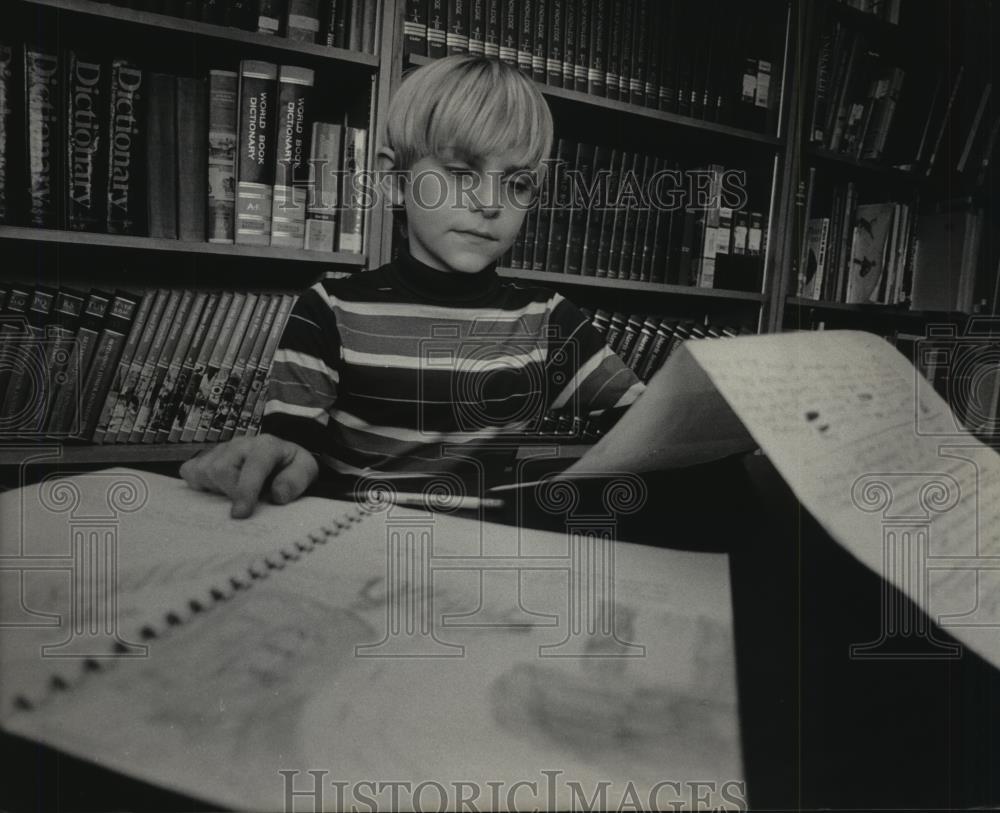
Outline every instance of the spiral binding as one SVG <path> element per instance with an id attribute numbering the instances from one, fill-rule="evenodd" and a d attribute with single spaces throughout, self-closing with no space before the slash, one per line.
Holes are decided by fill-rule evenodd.
<path id="1" fill-rule="evenodd" d="M 286 544 L 250 563 L 244 573 L 230 577 L 226 586 L 230 591 L 213 585 L 208 592 L 209 602 L 196 598 L 187 600 L 186 611 L 171 610 L 165 613 L 159 629 L 154 623 L 146 624 L 138 629 L 138 637 L 144 642 L 155 640 L 194 617 L 204 613 L 258 582 L 294 563 L 360 522 L 374 511 L 367 505 L 356 505 L 353 510 L 307 534 L 305 539 Z M 95 657 L 83 658 L 80 674 L 74 679 L 54 672 L 46 682 L 44 692 L 36 701 L 22 693 L 15 696 L 12 702 L 15 711 L 29 712 L 43 705 L 53 695 L 71 690 L 88 675 L 105 671 L 111 667 Z M 117 656 L 129 653 L 128 646 L 116 641 L 108 655 Z"/>

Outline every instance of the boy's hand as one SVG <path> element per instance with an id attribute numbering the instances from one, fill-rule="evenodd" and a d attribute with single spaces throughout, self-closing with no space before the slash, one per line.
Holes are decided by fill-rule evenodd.
<path id="1" fill-rule="evenodd" d="M 231 517 L 244 518 L 251 516 L 266 482 L 273 476 L 267 494 L 274 503 L 283 504 L 298 498 L 318 476 L 319 467 L 311 453 L 297 444 L 266 433 L 251 437 L 239 438 L 223 443 L 186 461 L 180 468 L 180 474 L 190 486 L 197 489 L 224 494 L 232 500 Z"/>

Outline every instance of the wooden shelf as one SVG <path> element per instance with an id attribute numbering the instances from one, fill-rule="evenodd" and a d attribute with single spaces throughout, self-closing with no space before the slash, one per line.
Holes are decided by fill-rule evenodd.
<path id="1" fill-rule="evenodd" d="M 787 297 L 786 306 L 819 310 L 845 312 L 861 314 L 870 317 L 889 319 L 902 318 L 918 320 L 966 318 L 970 315 L 962 312 L 928 311 L 903 309 L 897 306 L 884 305 L 875 303 L 845 303 L 821 300 L 815 300 L 799 297 Z"/>
<path id="2" fill-rule="evenodd" d="M 91 0 L 13 0 L 22 4 L 50 8 L 67 12 L 129 23 L 152 28 L 156 30 L 216 39 L 260 47 L 291 56 L 300 55 L 374 69 L 379 66 L 379 56 L 344 49 L 299 42 L 286 38 L 252 32 L 233 27 L 201 22 L 152 12 L 141 11 Z"/>
<path id="3" fill-rule="evenodd" d="M 717 123 L 704 121 L 689 117 L 588 94 L 573 90 L 537 83 L 535 84 L 544 95 L 595 108 L 612 113 L 720 135 L 760 145 L 764 145 L 779 151 L 784 150 L 784 141 L 778 137 Z M 410 64 L 415 66 L 430 64 L 433 58 L 410 54 L 407 58 Z"/>
<path id="4" fill-rule="evenodd" d="M 564 284 L 597 289 L 610 289 L 667 296 L 684 296 L 743 301 L 762 302 L 763 295 L 758 293 L 656 283 L 594 277 L 540 271 L 505 268 L 498 268 L 497 272 L 501 277 L 537 282 L 548 285 Z"/>
<path id="5" fill-rule="evenodd" d="M 6 447 L 0 444 L 0 466 L 17 465 L 34 457 L 37 464 L 90 464 L 127 465 L 131 463 L 159 463 L 182 462 L 214 444 L 202 443 L 155 444 L 64 445 L 41 440 L 33 447 L 28 444 Z"/>
<path id="6" fill-rule="evenodd" d="M 850 156 L 814 146 L 806 147 L 806 157 L 850 167 L 853 169 L 878 175 L 885 179 L 893 180 L 897 182 L 917 184 L 921 180 L 916 172 L 903 170 L 873 161 L 858 160 Z"/>
<path id="7" fill-rule="evenodd" d="M 287 248 L 236 245 L 232 244 L 191 242 L 138 236 L 105 234 L 50 229 L 10 226 L 0 226 L 0 240 L 26 241 L 38 244 L 85 246 L 135 250 L 146 252 L 165 252 L 179 254 L 202 254 L 252 260 L 279 260 L 328 265 L 363 267 L 365 263 L 365 255 L 346 252 L 318 252 Z"/>

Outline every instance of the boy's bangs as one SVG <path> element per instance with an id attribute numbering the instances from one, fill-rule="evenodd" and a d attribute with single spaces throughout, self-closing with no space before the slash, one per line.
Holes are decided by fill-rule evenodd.
<path id="1" fill-rule="evenodd" d="M 545 133 L 551 129 L 551 123 L 546 128 L 544 119 L 547 109 L 540 109 L 538 100 L 533 99 L 528 89 L 515 82 L 498 83 L 492 87 L 484 87 L 485 83 L 468 82 L 466 87 L 455 87 L 455 93 L 446 95 L 435 109 L 427 131 L 426 154 L 440 157 L 450 148 L 472 158 L 511 152 L 511 161 L 515 166 L 533 170 L 547 157 L 549 146 L 545 142 Z"/>

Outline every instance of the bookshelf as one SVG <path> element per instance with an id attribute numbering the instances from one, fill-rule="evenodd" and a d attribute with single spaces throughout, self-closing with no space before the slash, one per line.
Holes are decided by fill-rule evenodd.
<path id="1" fill-rule="evenodd" d="M 959 420 L 982 439 L 994 443 L 1000 434 L 1000 371 L 996 364 L 1000 220 L 994 200 L 996 135 L 1000 120 L 994 91 L 1000 90 L 992 58 L 1000 23 L 988 3 L 971 0 L 920 3 L 824 0 L 804 5 L 800 71 L 806 100 L 790 124 L 794 131 L 793 249 L 778 276 L 782 298 L 772 324 L 772 330 L 848 328 L 873 331 L 893 342 L 953 405 Z M 879 268 L 878 286 L 868 294 L 863 284 L 851 289 L 869 266 Z M 863 10 L 873 6 L 900 16 L 894 22 Z M 888 216 L 888 232 L 880 232 L 873 216 Z M 953 358 L 956 372 L 931 358 Z M 813 289 L 802 284 L 815 273 Z M 822 276 L 836 273 L 835 284 Z M 921 352 L 924 341 L 933 352 Z"/>
<path id="2" fill-rule="evenodd" d="M 748 331 L 769 332 L 811 326 L 861 326 L 886 332 L 920 330 L 928 321 L 956 319 L 955 312 L 801 297 L 796 287 L 805 224 L 803 193 L 810 166 L 826 176 L 853 180 L 862 188 L 918 198 L 922 207 L 945 197 L 953 178 L 924 178 L 920 172 L 837 152 L 809 141 L 809 129 L 823 25 L 830 18 L 886 45 L 887 51 L 910 57 L 921 48 L 908 39 L 929 39 L 933 21 L 911 31 L 904 8 L 904 24 L 898 26 L 832 0 L 779 0 L 770 6 L 780 34 L 772 77 L 780 91 L 769 127 L 753 128 L 699 118 L 537 82 L 553 112 L 557 136 L 577 137 L 677 159 L 687 167 L 713 163 L 746 168 L 768 226 L 759 284 L 747 290 L 576 275 L 535 268 L 500 267 L 502 277 L 552 287 L 586 308 L 612 306 L 627 311 L 730 322 Z M 317 83 L 348 97 L 342 104 L 358 111 L 371 136 L 364 169 L 373 170 L 374 141 L 387 112 L 389 99 L 407 68 L 428 63 L 431 57 L 406 53 L 404 38 L 407 0 L 379 2 L 373 53 L 319 45 L 92 0 L 8 0 L 0 17 L 15 40 L 22 32 L 47 30 L 94 38 L 104 51 L 121 45 L 124 55 L 147 54 L 155 69 L 202 76 L 208 68 L 249 58 L 304 66 L 316 71 Z M 296 249 L 193 242 L 139 236 L 0 225 L 0 250 L 20 265 L 10 278 L 85 287 L 98 279 L 139 293 L 167 279 L 172 266 L 178 268 L 177 283 L 209 288 L 285 291 L 305 287 L 324 273 L 375 268 L 392 258 L 394 234 L 389 214 L 373 208 L 365 216 L 363 252 L 314 252 Z M 158 460 L 186 459 L 194 447 L 145 444 L 138 449 L 119 446 L 67 446 L 66 461 L 112 463 L 146 453 Z M 931 50 L 935 59 L 945 59 L 968 32 L 963 30 Z M 974 198 L 988 205 L 988 195 L 980 190 Z M 996 256 L 991 256 L 982 269 L 996 268 Z M 989 223 L 995 224 L 995 210 L 989 208 Z M 151 268 L 148 280 L 136 271 Z M 994 294 L 989 311 L 998 307 Z"/>

